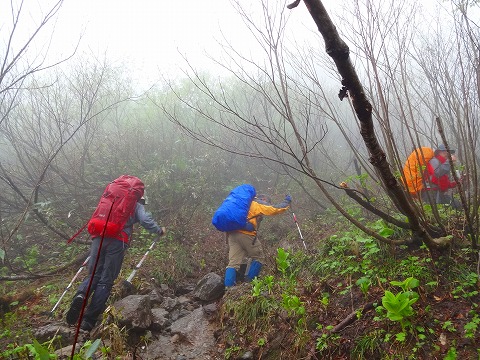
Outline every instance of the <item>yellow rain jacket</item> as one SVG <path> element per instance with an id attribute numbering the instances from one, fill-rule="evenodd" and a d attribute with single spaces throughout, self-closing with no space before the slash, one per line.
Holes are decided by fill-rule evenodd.
<path id="1" fill-rule="evenodd" d="M 251 203 L 247 218 L 250 223 L 252 224 L 255 230 L 254 231 L 240 230 L 237 231 L 252 236 L 256 236 L 259 224 L 262 219 L 262 216 L 267 216 L 280 214 L 286 211 L 289 207 L 289 202 L 285 200 L 281 203 L 277 205 L 269 205 L 265 203 L 262 203 L 254 199 Z"/>

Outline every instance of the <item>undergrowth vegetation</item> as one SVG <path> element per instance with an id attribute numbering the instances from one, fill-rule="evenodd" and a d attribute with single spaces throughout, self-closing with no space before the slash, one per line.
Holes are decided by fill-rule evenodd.
<path id="1" fill-rule="evenodd" d="M 446 256 L 435 257 L 423 246 L 413 249 L 406 246 L 387 247 L 344 223 L 336 224 L 341 231 L 318 241 L 317 246 L 310 251 L 277 249 L 275 269 L 249 284 L 239 286 L 224 297 L 221 319 L 225 331 L 226 357 L 233 359 L 249 350 L 258 354 L 258 358 L 275 359 L 313 358 L 322 359 L 477 359 L 480 353 L 478 306 L 480 302 L 478 276 L 469 258 L 473 255 L 471 250 L 457 246 Z M 396 231 L 379 222 L 372 224 L 385 234 L 393 235 Z"/>
<path id="2" fill-rule="evenodd" d="M 219 341 L 224 347 L 224 358 L 229 359 L 241 358 L 248 350 L 257 359 L 453 359 L 477 359 L 480 351 L 479 285 L 474 252 L 467 243 L 464 247 L 461 241 L 455 241 L 449 251 L 440 256 L 431 252 L 424 246 L 387 246 L 366 235 L 335 214 L 328 211 L 322 215 L 302 218 L 301 227 L 308 246 L 305 250 L 294 223 L 286 216 L 276 221 L 266 221 L 262 230 L 262 242 L 267 253 L 267 263 L 260 277 L 232 288 L 222 299 L 216 326 L 221 329 Z M 226 248 L 222 234 L 203 225 L 205 220 L 195 222 L 192 228 L 175 229 L 157 242 L 132 282 L 140 292 L 154 284 L 166 284 L 171 287 L 198 280 L 200 276 L 212 271 L 222 274 L 227 260 Z M 54 350 L 65 345 L 57 338 L 41 345 L 32 335 L 36 324 L 41 322 L 56 303 L 76 269 L 72 268 L 64 276 L 21 282 L 5 282 L 2 299 L 16 299 L 4 305 L 0 326 L 1 357 L 7 359 L 54 358 Z M 106 358 L 115 358 L 126 354 L 125 335 L 113 322 L 109 335 L 110 343 L 92 341 L 82 344 L 75 359 L 87 358 L 94 352 Z M 128 252 L 118 282 L 127 277 L 155 238 L 138 228 Z M 404 231 L 387 226 L 384 222 L 365 217 L 355 208 L 352 212 L 384 236 L 394 238 L 409 237 Z M 53 315 L 59 320 L 67 309 L 71 293 L 69 293 Z M 76 256 L 89 248 L 82 244 L 73 251 L 68 247 L 59 247 L 58 251 L 68 252 L 69 256 Z M 114 288 L 111 302 L 122 296 L 118 283 Z M 27 260 L 35 263 L 38 253 L 32 250 Z"/>

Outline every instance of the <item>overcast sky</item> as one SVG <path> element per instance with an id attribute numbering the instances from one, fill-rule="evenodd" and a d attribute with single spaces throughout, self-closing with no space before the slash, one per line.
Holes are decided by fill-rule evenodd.
<path id="1" fill-rule="evenodd" d="M 243 53 L 254 50 L 251 37 L 245 29 L 241 17 L 232 6 L 229 0 L 211 0 L 207 1 L 193 0 L 65 0 L 55 24 L 55 34 L 49 54 L 70 53 L 83 32 L 79 53 L 89 52 L 102 59 L 105 54 L 112 63 L 128 63 L 135 78 L 156 79 L 160 73 L 168 76 L 180 74 L 179 69 L 186 67 L 179 53 L 184 53 L 197 68 L 207 68 L 212 62 L 205 58 L 205 53 L 215 57 L 220 56 L 220 47 L 216 40 L 222 40 L 221 28 L 225 37 Z M 297 9 L 288 12 L 290 17 L 288 33 L 304 39 L 306 34 L 317 31 L 302 1 Z M 37 21 L 39 12 L 46 10 L 50 4 L 59 0 L 24 0 L 23 21 L 19 27 L 23 29 Z M 3 25 L 8 12 L 0 10 L 0 35 L 5 43 L 8 32 Z M 328 0 L 323 2 L 329 12 L 333 13 L 339 5 L 338 0 Z M 261 0 L 241 0 L 241 4 L 248 9 L 252 3 L 258 5 Z M 10 9 L 10 0 L 0 0 L 0 9 Z M 440 1 L 438 0 L 424 0 L 421 4 Z M 283 0 L 269 0 L 273 3 L 277 1 L 284 3 Z M 15 4 L 22 0 L 13 0 Z M 254 13 L 258 14 L 258 6 Z"/>
<path id="2" fill-rule="evenodd" d="M 246 49 L 251 45 L 251 38 L 245 36 L 245 29 L 240 16 L 231 5 L 229 0 L 212 0 L 206 1 L 190 0 L 65 0 L 56 27 L 56 46 L 61 43 L 60 47 L 67 53 L 82 31 L 81 51 L 89 50 L 101 56 L 106 52 L 109 60 L 130 62 L 134 70 L 145 74 L 149 77 L 159 69 L 166 74 L 178 73 L 179 66 L 185 67 L 178 52 L 185 54 L 199 67 L 207 67 L 209 62 L 204 56 L 205 51 L 214 56 L 221 54 L 217 41 L 222 39 L 221 29 L 230 42 L 241 48 Z M 302 3 L 293 16 L 296 21 L 308 20 L 308 12 Z M 251 2 L 256 0 L 242 0 L 242 4 L 248 7 Z M 309 18 L 313 28 L 313 21 Z"/>

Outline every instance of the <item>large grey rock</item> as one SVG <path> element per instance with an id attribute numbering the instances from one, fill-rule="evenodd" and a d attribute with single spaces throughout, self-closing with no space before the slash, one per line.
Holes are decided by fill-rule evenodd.
<path id="1" fill-rule="evenodd" d="M 120 317 L 119 324 L 122 326 L 126 326 L 136 330 L 144 330 L 150 327 L 152 320 L 152 316 L 150 298 L 148 295 L 131 295 L 116 302 L 112 305 L 120 312 Z"/>
<path id="2" fill-rule="evenodd" d="M 192 294 L 194 298 L 204 301 L 212 301 L 218 299 L 222 297 L 224 293 L 224 286 L 222 278 L 217 274 L 212 272 L 205 275 L 197 284 Z"/>
<path id="3" fill-rule="evenodd" d="M 194 289 L 194 285 L 192 284 L 180 284 L 176 287 L 175 291 L 175 295 L 178 296 L 184 295 L 189 293 L 193 291 Z"/>
<path id="4" fill-rule="evenodd" d="M 201 307 L 196 309 L 188 315 L 176 321 L 170 326 L 171 336 L 159 336 L 157 340 L 152 341 L 140 356 L 144 358 L 152 359 L 185 360 L 196 360 L 223 359 L 221 352 L 217 348 L 214 336 L 214 331 L 206 318 L 202 308 Z"/>
<path id="5" fill-rule="evenodd" d="M 34 333 L 34 337 L 41 343 L 48 341 L 52 339 L 56 336 L 59 340 L 57 341 L 62 344 L 66 345 L 72 342 L 75 336 L 76 329 L 73 327 L 69 327 L 60 323 L 51 323 L 36 329 L 35 329 Z"/>
<path id="6" fill-rule="evenodd" d="M 182 339 L 186 339 L 189 343 L 193 343 L 196 341 L 197 337 L 201 336 L 202 330 L 208 326 L 208 321 L 206 317 L 202 308 L 198 308 L 194 310 L 194 311 L 172 323 L 170 330 L 172 334 L 178 334 Z"/>

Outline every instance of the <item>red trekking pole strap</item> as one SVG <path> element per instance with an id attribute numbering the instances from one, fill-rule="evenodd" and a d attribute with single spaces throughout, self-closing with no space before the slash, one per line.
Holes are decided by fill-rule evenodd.
<path id="1" fill-rule="evenodd" d="M 82 226 L 80 230 L 71 237 L 67 242 L 67 244 L 69 244 L 83 231 L 88 224 L 88 222 L 83 226 Z"/>

